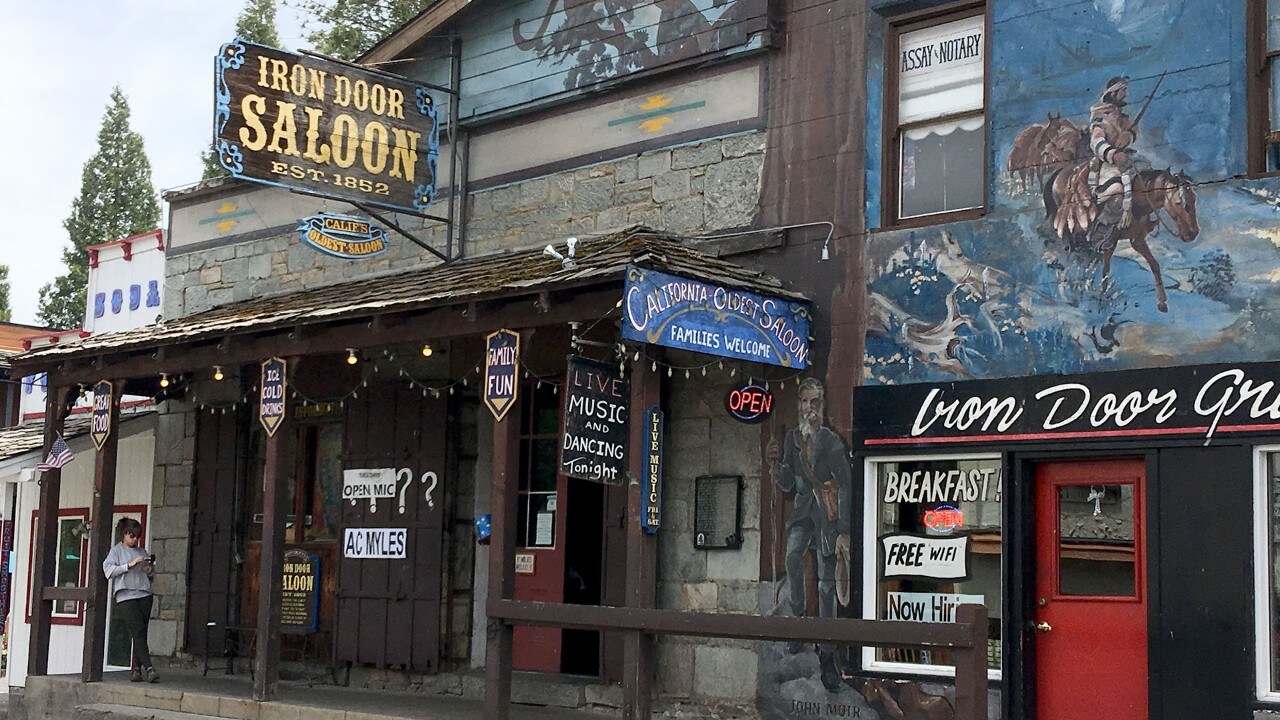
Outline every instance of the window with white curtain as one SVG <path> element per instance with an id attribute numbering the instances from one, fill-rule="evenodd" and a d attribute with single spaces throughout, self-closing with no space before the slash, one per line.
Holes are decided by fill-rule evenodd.
<path id="1" fill-rule="evenodd" d="M 895 221 L 983 208 L 985 197 L 985 103 L 986 35 L 983 7 L 965 6 L 964 10 L 897 25 L 892 28 L 887 64 L 890 92 L 888 99 L 891 133 L 886 152 L 893 175 L 889 191 L 894 195 Z"/>

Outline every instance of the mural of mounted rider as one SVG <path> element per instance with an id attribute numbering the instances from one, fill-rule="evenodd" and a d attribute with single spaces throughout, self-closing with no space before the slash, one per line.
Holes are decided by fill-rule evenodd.
<path id="1" fill-rule="evenodd" d="M 987 128 L 989 191 L 982 219 L 875 233 L 868 243 L 868 305 L 871 310 L 865 364 L 867 382 L 892 384 L 1047 373 L 1066 373 L 1232 360 L 1267 360 L 1280 351 L 1280 322 L 1266 309 L 1280 300 L 1280 259 L 1275 221 L 1280 194 L 1274 179 L 1243 179 L 1244 124 L 1227 122 L 1222 98 L 1244 94 L 1227 76 L 1207 68 L 1227 68 L 1238 48 L 1200 49 L 1194 28 L 1226 27 L 1228 8 L 1180 0 L 1143 4 L 1095 0 L 1070 10 L 1033 3 L 1038 10 L 1005 19 L 992 37 Z"/>

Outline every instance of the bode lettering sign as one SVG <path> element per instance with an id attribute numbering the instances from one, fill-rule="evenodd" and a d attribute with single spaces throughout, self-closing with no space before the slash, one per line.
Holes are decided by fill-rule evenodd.
<path id="1" fill-rule="evenodd" d="M 629 412 L 629 382 L 621 376 L 616 366 L 571 356 L 568 363 L 564 396 L 563 429 L 561 441 L 561 473 L 571 477 L 610 484 L 621 484 L 625 479 Z"/>
<path id="2" fill-rule="evenodd" d="M 237 178 L 421 214 L 435 196 L 439 133 L 435 104 L 425 88 L 398 77 L 238 40 L 223 45 L 215 64 L 215 148 L 220 164 Z"/>

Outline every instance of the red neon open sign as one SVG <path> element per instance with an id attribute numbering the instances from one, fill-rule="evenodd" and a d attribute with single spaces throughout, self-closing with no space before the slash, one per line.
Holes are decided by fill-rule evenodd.
<path id="1" fill-rule="evenodd" d="M 771 392 L 759 386 L 753 384 L 749 384 L 742 387 L 730 389 L 725 395 L 725 406 L 731 416 L 742 422 L 750 424 L 760 423 L 772 413 L 773 396 Z"/>
<path id="2" fill-rule="evenodd" d="M 955 507 L 947 505 L 943 505 L 925 512 L 923 518 L 923 523 L 927 528 L 943 533 L 948 533 L 963 526 L 963 512 Z"/>

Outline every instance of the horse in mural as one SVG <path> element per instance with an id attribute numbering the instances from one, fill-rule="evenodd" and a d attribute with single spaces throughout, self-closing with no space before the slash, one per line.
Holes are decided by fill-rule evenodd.
<path id="1" fill-rule="evenodd" d="M 651 27 L 636 12 L 636 3 L 625 0 L 548 0 L 531 37 L 524 36 L 522 20 L 516 19 L 512 27 L 513 44 L 521 51 L 536 53 L 543 62 L 569 63 L 564 89 L 571 90 L 609 78 L 743 44 L 748 36 L 746 18 L 763 13 L 764 2 L 743 0 L 712 0 L 711 8 L 726 8 L 714 22 L 693 0 L 655 0 L 652 4 L 659 12 L 657 23 Z M 552 23 L 563 5 L 563 23 L 553 28 Z"/>
<path id="2" fill-rule="evenodd" d="M 1047 175 L 1071 164 L 1079 155 L 1079 147 L 1084 138 L 1084 131 L 1060 114 L 1047 113 L 1046 123 L 1031 125 L 1018 134 L 1007 159 L 1007 167 L 1010 174 L 1019 180 L 1023 191 L 1027 190 L 1029 183 L 1041 184 Z"/>
<path id="3" fill-rule="evenodd" d="M 1104 289 L 1110 281 L 1111 260 L 1121 241 L 1126 241 L 1146 262 L 1154 280 L 1159 312 L 1168 312 L 1167 295 L 1159 263 L 1147 240 L 1162 225 L 1185 244 L 1194 241 L 1200 233 L 1196 210 L 1197 198 L 1192 180 L 1186 173 L 1167 170 L 1143 170 L 1135 173 L 1132 183 L 1132 220 L 1127 227 L 1107 215 L 1108 209 L 1097 204 L 1085 178 L 1089 170 L 1089 162 L 1082 161 L 1069 168 L 1056 170 L 1043 185 L 1046 220 L 1052 223 L 1055 233 L 1071 248 L 1094 252 L 1101 260 L 1101 275 Z M 1164 220 L 1166 216 L 1175 225 L 1171 229 Z"/>

